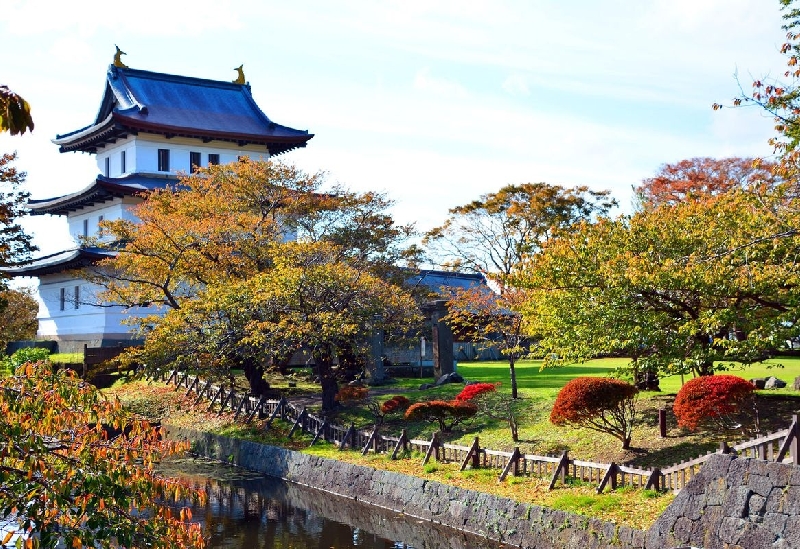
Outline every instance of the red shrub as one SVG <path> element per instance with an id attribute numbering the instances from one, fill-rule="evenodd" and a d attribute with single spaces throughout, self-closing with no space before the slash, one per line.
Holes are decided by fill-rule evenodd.
<path id="1" fill-rule="evenodd" d="M 434 400 L 436 401 L 419 402 L 412 405 L 406 411 L 404 416 L 406 420 L 419 421 L 437 422 L 442 432 L 450 432 L 454 426 L 476 415 L 478 409 L 476 405 L 468 402 Z"/>
<path id="2" fill-rule="evenodd" d="M 638 392 L 635 386 L 622 380 L 610 378 L 578 377 L 567 383 L 558 394 L 551 413 L 550 420 L 554 425 L 571 425 L 588 428 L 610 434 L 621 441 L 625 450 L 629 447 L 633 425 L 635 420 L 635 397 Z"/>
<path id="3" fill-rule="evenodd" d="M 709 420 L 716 421 L 722 421 L 728 416 L 738 411 L 743 403 L 753 396 L 754 387 L 751 383 L 742 378 L 730 375 L 713 375 L 694 378 L 683 385 L 676 397 L 673 407 L 679 426 L 695 431 L 703 421 Z"/>
<path id="4" fill-rule="evenodd" d="M 475 384 L 466 385 L 462 391 L 454 398 L 458 401 L 469 401 L 482 394 L 496 391 L 496 385 L 491 383 L 473 383 Z"/>
<path id="5" fill-rule="evenodd" d="M 396 395 L 381 404 L 381 413 L 387 414 L 399 411 L 405 409 L 410 405 L 410 401 L 405 396 L 401 395 Z"/>
<path id="6" fill-rule="evenodd" d="M 356 386 L 343 386 L 335 396 L 335 401 L 343 403 L 364 400 L 368 395 L 368 388 Z"/>

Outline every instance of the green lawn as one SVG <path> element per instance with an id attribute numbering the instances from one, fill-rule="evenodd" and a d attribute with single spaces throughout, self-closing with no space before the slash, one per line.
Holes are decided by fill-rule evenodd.
<path id="1" fill-rule="evenodd" d="M 518 385 L 519 389 L 554 389 L 555 393 L 570 380 L 579 376 L 591 376 L 600 377 L 612 374 L 616 368 L 627 366 L 628 358 L 602 358 L 562 367 L 541 369 L 542 362 L 538 360 L 522 360 L 516 366 Z M 746 379 L 774 376 L 784 380 L 791 387 L 795 378 L 800 376 L 800 357 L 777 357 L 764 362 L 750 365 L 744 365 L 737 363 L 722 363 L 727 369 L 724 373 L 740 376 Z M 504 384 L 508 384 L 509 370 L 507 362 L 495 361 L 483 362 L 458 363 L 458 371 L 465 379 L 486 382 L 494 382 L 499 381 Z M 669 394 L 676 394 L 682 385 L 681 375 L 661 378 L 660 385 L 662 392 Z M 684 376 L 683 382 L 688 381 L 692 376 Z"/>

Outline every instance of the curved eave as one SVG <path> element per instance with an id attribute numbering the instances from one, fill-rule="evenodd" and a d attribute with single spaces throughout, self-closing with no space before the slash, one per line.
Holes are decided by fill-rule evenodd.
<path id="1" fill-rule="evenodd" d="M 304 147 L 314 135 L 306 132 L 293 135 L 246 134 L 242 133 L 213 131 L 151 123 L 126 116 L 118 112 L 113 112 L 103 122 L 63 136 L 52 141 L 59 146 L 60 153 L 77 151 L 95 153 L 97 149 L 113 143 L 132 134 L 135 135 L 141 132 L 163 135 L 168 138 L 177 137 L 200 139 L 207 143 L 214 140 L 236 143 L 240 147 L 247 145 L 264 145 L 272 155 L 278 155 L 291 150 Z M 278 129 L 283 126 L 273 125 Z"/>
<path id="2" fill-rule="evenodd" d="M 46 214 L 57 215 L 67 215 L 72 212 L 120 197 L 136 195 L 147 191 L 141 188 L 99 180 L 85 189 L 72 194 L 50 199 L 40 200 L 29 200 L 27 206 L 31 215 L 42 215 Z"/>
<path id="3" fill-rule="evenodd" d="M 96 251 L 85 249 L 77 249 L 70 253 L 66 252 L 62 252 L 34 260 L 27 264 L 14 267 L 3 268 L 2 271 L 5 275 L 12 277 L 35 277 L 77 270 L 98 262 L 109 257 L 113 257 L 113 253 L 102 251 Z"/>

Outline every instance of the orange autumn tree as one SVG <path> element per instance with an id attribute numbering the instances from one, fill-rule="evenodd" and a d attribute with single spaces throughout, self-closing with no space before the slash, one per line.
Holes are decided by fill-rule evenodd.
<path id="1" fill-rule="evenodd" d="M 129 357 L 150 368 L 167 367 L 192 367 L 206 374 L 215 369 L 227 370 L 242 362 L 264 364 L 274 355 L 286 355 L 303 349 L 311 356 L 322 390 L 322 406 L 325 411 L 335 408 L 338 389 L 334 361 L 343 351 L 355 350 L 362 355 L 368 351 L 366 335 L 377 329 L 385 332 L 390 341 L 394 334 L 403 334 L 420 319 L 416 304 L 409 294 L 391 283 L 370 273 L 368 269 L 339 261 L 342 253 L 334 244 L 289 242 L 271 245 L 274 264 L 271 269 L 243 280 L 210 286 L 195 299 L 185 301 L 181 308 L 170 310 L 151 330 L 142 348 L 129 351 Z M 213 357 L 209 363 L 198 363 L 197 355 Z"/>
<path id="2" fill-rule="evenodd" d="M 145 548 L 204 547 L 200 525 L 190 523 L 192 513 L 168 502 L 198 494 L 180 482 L 162 477 L 154 471 L 153 464 L 166 456 L 187 449 L 187 445 L 162 440 L 157 429 L 124 411 L 119 402 L 106 399 L 94 387 L 79 379 L 69 370 L 54 372 L 47 362 L 21 366 L 15 375 L 0 379 L 0 513 L 4 534 L 0 547 L 17 538 L 24 547 L 140 547 Z"/>
<path id="3" fill-rule="evenodd" d="M 705 157 L 697 157 L 661 165 L 654 176 L 643 180 L 634 190 L 642 206 L 646 208 L 653 208 L 663 205 L 674 205 L 688 199 L 702 200 L 704 198 L 724 193 L 734 189 L 743 189 L 762 186 L 771 188 L 778 184 L 780 180 L 774 173 L 775 163 L 764 161 L 757 162 L 752 158 L 733 157 L 720 159 Z"/>
<path id="4" fill-rule="evenodd" d="M 387 212 L 392 203 L 379 193 L 355 193 L 337 185 L 323 192 L 324 178 L 322 173 L 309 175 L 293 166 L 279 162 L 251 161 L 245 158 L 231 164 L 207 167 L 181 179 L 176 187 L 151 192 L 143 203 L 132 209 L 138 221 L 123 219 L 102 222 L 101 238 L 90 242 L 112 249 L 116 256 L 89 268 L 84 276 L 105 288 L 99 298 L 103 305 L 148 305 L 160 307 L 159 314 L 134 320 L 143 339 L 150 339 L 162 323 L 175 321 L 176 315 L 166 322 L 162 317 L 165 310 L 180 310 L 209 291 L 234 285 L 273 270 L 282 251 L 279 244 L 298 239 L 304 242 L 330 244 L 328 261 L 354 266 L 391 281 L 399 279 L 397 265 L 414 258 L 416 250 L 406 242 L 414 233 L 413 226 L 397 225 Z M 228 345 L 211 353 L 209 375 L 226 376 L 231 368 L 242 368 L 254 395 L 263 395 L 268 388 L 263 376 L 270 363 L 281 365 L 290 355 L 272 354 L 267 362 L 234 352 L 238 342 L 231 340 Z M 201 355 L 198 349 L 160 340 L 159 363 L 165 367 L 183 366 L 182 358 Z M 358 353 L 342 348 L 340 359 Z"/>
<path id="5" fill-rule="evenodd" d="M 526 347 L 529 336 L 524 329 L 524 316 L 519 311 L 525 298 L 517 288 L 507 287 L 502 295 L 494 293 L 486 286 L 477 286 L 471 288 L 455 290 L 448 301 L 448 314 L 445 319 L 462 340 L 475 342 L 480 349 L 496 349 L 508 360 L 510 380 L 511 398 L 518 399 L 518 387 L 516 375 L 516 362 L 528 352 Z"/>

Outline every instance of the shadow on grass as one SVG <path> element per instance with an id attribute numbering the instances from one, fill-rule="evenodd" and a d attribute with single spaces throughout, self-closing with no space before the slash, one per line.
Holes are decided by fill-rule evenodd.
<path id="1" fill-rule="evenodd" d="M 541 361 L 523 361 L 516 364 L 515 369 L 518 387 L 522 389 L 559 389 L 572 379 L 580 376 L 603 377 L 608 375 L 623 363 L 618 360 L 597 360 L 589 363 L 541 369 Z M 507 362 L 477 362 L 471 363 L 459 364 L 458 370 L 465 379 L 484 382 L 495 382 L 499 380 L 506 386 L 509 382 L 509 367 Z"/>
<path id="2" fill-rule="evenodd" d="M 701 456 L 709 452 L 715 452 L 718 448 L 717 443 L 712 441 L 704 442 L 700 442 L 695 440 L 676 444 L 664 449 L 656 450 L 639 450 L 645 453 L 630 460 L 628 464 L 634 467 L 650 468 L 656 466 L 662 469 L 683 461 L 687 461 Z M 631 452 L 639 453 L 638 449 L 631 448 Z"/>

